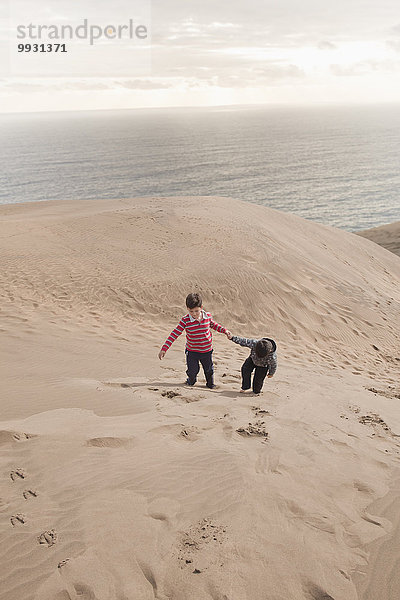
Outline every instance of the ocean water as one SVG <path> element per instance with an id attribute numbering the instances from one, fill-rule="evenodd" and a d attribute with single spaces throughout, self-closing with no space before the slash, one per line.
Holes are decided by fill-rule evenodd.
<path id="1" fill-rule="evenodd" d="M 229 196 L 296 214 L 305 218 L 351 231 L 356 231 L 400 220 L 400 106 L 298 108 L 230 107 L 191 109 L 168 109 L 78 112 L 0 115 L 0 204 L 61 199 L 128 198 L 136 196 L 210 195 Z"/>

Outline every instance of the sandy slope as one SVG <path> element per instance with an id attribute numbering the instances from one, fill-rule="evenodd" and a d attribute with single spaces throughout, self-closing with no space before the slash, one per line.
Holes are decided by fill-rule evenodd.
<path id="1" fill-rule="evenodd" d="M 149 198 L 128 200 L 28 204 L 0 207 L 1 296 L 0 553 L 0 600 L 136 599 L 212 600 L 355 600 L 379 581 L 380 600 L 391 598 L 396 547 L 385 534 L 398 531 L 396 511 L 385 511 L 390 483 L 398 471 L 400 422 L 398 411 L 400 358 L 400 260 L 366 239 L 271 210 L 225 198 Z M 270 335 L 278 341 L 280 367 L 261 397 L 239 395 L 239 368 L 247 352 L 216 333 L 214 338 L 217 390 L 206 390 L 202 378 L 194 389 L 184 389 L 184 338 L 178 339 L 161 364 L 156 357 L 159 347 L 184 310 L 183 301 L 188 291 L 202 291 L 207 309 L 234 333 L 251 336 Z M 373 546 L 383 542 L 387 559 L 382 565 Z M 239 433 L 251 424 L 260 435 Z M 368 506 L 381 497 L 376 515 Z"/>
<path id="2" fill-rule="evenodd" d="M 358 232 L 358 235 L 362 236 L 378 244 L 399 256 L 400 256 L 400 222 L 396 222 L 394 223 Z"/>

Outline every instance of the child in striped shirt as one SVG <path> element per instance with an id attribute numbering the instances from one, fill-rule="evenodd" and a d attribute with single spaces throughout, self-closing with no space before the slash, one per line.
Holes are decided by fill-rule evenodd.
<path id="1" fill-rule="evenodd" d="M 180 321 L 177 326 L 170 334 L 161 349 L 158 355 L 160 361 L 165 355 L 167 350 L 179 335 L 185 330 L 186 332 L 186 347 L 185 351 L 187 366 L 187 376 L 186 385 L 193 386 L 196 382 L 201 363 L 205 375 L 207 387 L 211 389 L 215 388 L 214 381 L 214 371 L 212 357 L 213 350 L 212 345 L 212 337 L 210 329 L 211 328 L 230 337 L 231 333 L 213 320 L 211 314 L 203 310 L 202 305 L 202 299 L 199 293 L 190 293 L 186 299 L 186 305 L 189 312 Z"/>

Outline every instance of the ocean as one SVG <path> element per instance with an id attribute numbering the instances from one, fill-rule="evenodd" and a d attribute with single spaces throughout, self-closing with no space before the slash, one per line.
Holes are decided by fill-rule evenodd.
<path id="1" fill-rule="evenodd" d="M 0 204 L 36 201 L 105 198 L 129 198 L 137 196 L 229 196 L 295 214 L 305 218 L 351 231 L 356 231 L 400 220 L 400 106 L 389 105 L 356 107 L 221 107 L 203 108 L 65 112 L 0 115 Z"/>

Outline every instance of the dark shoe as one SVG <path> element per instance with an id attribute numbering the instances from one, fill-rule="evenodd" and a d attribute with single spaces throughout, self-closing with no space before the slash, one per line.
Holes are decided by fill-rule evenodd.
<path id="1" fill-rule="evenodd" d="M 185 385 L 191 387 L 192 387 L 195 385 L 195 381 L 194 383 L 190 383 L 188 379 L 187 379 L 184 384 Z"/>
<path id="2" fill-rule="evenodd" d="M 209 384 L 211 385 L 206 385 L 207 388 L 211 389 L 215 389 L 217 386 L 214 384 Z"/>

